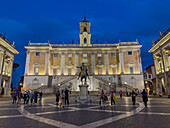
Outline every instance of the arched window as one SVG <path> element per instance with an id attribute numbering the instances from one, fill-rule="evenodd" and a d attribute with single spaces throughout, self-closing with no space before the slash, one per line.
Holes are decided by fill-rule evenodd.
<path id="1" fill-rule="evenodd" d="M 87 30 L 85 26 L 84 28 L 84 32 L 88 31 Z"/>
<path id="2" fill-rule="evenodd" d="M 87 43 L 87 39 L 85 37 L 84 39 L 84 43 Z"/>

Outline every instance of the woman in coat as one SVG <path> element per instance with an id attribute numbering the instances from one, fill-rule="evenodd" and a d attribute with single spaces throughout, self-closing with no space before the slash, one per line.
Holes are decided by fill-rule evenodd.
<path id="1" fill-rule="evenodd" d="M 60 96 L 60 94 L 59 89 L 56 93 L 56 105 L 58 105 Z"/>

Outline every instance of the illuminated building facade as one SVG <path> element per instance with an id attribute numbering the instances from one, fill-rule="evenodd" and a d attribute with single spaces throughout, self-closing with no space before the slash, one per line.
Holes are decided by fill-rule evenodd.
<path id="1" fill-rule="evenodd" d="M 85 63 L 88 67 L 90 77 L 87 81 L 90 91 L 97 91 L 101 89 L 107 90 L 112 89 L 118 90 L 120 88 L 125 89 L 134 88 L 142 89 L 144 88 L 142 68 L 140 52 L 141 45 L 139 45 L 138 41 L 134 42 L 120 42 L 116 44 L 106 44 L 108 43 L 100 44 L 91 42 L 91 36 L 90 29 L 91 23 L 84 18 L 84 20 L 80 22 L 80 32 L 79 36 L 80 40 L 80 43 L 74 44 L 50 44 L 50 42 L 46 43 L 33 43 L 29 42 L 28 46 L 24 46 L 27 50 L 26 64 L 25 68 L 24 83 L 24 90 L 42 88 L 47 88 L 46 90 L 50 91 L 50 87 L 56 87 L 61 88 L 67 87 L 74 91 L 78 91 L 80 82 L 77 78 L 79 71 L 76 67 L 81 65 L 81 63 Z"/>
<path id="2" fill-rule="evenodd" d="M 15 48 L 14 43 L 13 41 L 13 45 L 6 37 L 6 33 L 4 36 L 1 34 L 0 35 L 0 94 L 9 95 L 11 94 L 11 84 L 12 74 L 14 58 L 14 55 L 19 53 Z"/>
<path id="3" fill-rule="evenodd" d="M 158 94 L 165 94 L 170 96 L 170 28 L 163 34 L 160 33 L 160 37 L 154 42 L 153 43 L 152 48 L 148 51 L 153 54 L 154 63 L 156 72 L 156 89 Z"/>

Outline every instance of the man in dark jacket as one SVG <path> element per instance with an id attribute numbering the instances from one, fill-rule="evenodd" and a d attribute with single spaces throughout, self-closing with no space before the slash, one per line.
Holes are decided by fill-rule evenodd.
<path id="1" fill-rule="evenodd" d="M 65 106 L 67 101 L 67 105 L 69 105 L 69 92 L 67 88 L 65 90 Z"/>

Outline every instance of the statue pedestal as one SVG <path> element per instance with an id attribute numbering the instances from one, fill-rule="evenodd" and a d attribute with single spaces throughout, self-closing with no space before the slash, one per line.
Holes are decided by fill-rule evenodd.
<path id="1" fill-rule="evenodd" d="M 87 99 L 88 98 L 87 94 L 88 96 L 88 86 L 90 85 L 86 85 L 82 84 L 84 85 L 79 85 L 80 91 L 80 99 Z"/>

